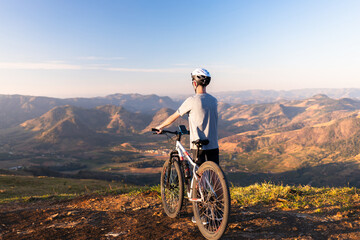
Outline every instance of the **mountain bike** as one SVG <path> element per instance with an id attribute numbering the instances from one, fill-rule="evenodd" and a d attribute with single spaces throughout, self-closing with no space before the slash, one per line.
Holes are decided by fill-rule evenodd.
<path id="1" fill-rule="evenodd" d="M 161 175 L 161 197 L 165 213 L 171 218 L 175 218 L 179 213 L 183 205 L 185 192 L 186 190 L 187 199 L 192 202 L 194 216 L 198 227 L 203 236 L 208 239 L 219 239 L 224 233 L 227 227 L 230 210 L 230 197 L 228 185 L 226 178 L 222 170 L 215 162 L 207 161 L 199 167 L 190 156 L 181 143 L 181 139 L 182 135 L 189 134 L 184 125 L 179 125 L 179 131 L 174 131 L 162 130 L 160 134 L 171 134 L 176 136 L 176 141 L 175 150 L 170 153 L 170 158 L 164 163 Z M 210 142 L 206 139 L 202 140 L 198 140 L 193 142 L 197 147 L 197 156 L 201 148 Z M 153 128 L 152 131 L 159 134 L 159 130 Z"/>

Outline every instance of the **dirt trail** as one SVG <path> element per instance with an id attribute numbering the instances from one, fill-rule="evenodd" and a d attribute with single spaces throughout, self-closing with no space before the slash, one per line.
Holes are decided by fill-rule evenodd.
<path id="1" fill-rule="evenodd" d="M 38 239 L 160 239 L 203 239 L 195 224 L 190 221 L 192 214 L 191 204 L 187 205 L 178 218 L 172 219 L 164 215 L 161 206 L 161 201 L 156 192 L 149 192 L 132 196 L 125 195 L 93 196 L 85 196 L 65 201 L 37 201 L 30 203 L 14 203 L 0 205 L 0 239 Z M 233 203 L 229 227 L 223 239 L 353 239 L 360 239 L 360 207 L 344 212 L 330 211 L 326 214 L 311 214 L 304 212 L 279 211 L 266 207 L 243 208 Z"/>

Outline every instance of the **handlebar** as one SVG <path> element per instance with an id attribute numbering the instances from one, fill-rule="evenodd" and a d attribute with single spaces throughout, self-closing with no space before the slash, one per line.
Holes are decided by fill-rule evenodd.
<path id="1" fill-rule="evenodd" d="M 185 134 L 190 134 L 190 133 L 186 128 L 184 125 L 180 125 L 179 128 L 180 131 L 174 131 L 162 130 L 160 133 L 160 130 L 155 128 L 152 128 L 153 134 L 167 134 L 165 133 L 173 134 L 177 136 L 177 140 L 179 141 L 181 140 L 181 136 Z"/>
<path id="2" fill-rule="evenodd" d="M 159 134 L 163 134 L 168 133 L 177 135 L 179 132 L 178 131 L 174 131 L 162 130 L 163 131 Z M 154 128 L 153 127 L 151 131 L 155 132 L 152 134 L 157 134 L 159 131 L 159 129 Z"/>

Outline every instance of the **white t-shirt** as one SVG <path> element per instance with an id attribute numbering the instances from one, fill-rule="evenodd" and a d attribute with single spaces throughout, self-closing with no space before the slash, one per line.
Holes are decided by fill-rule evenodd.
<path id="1" fill-rule="evenodd" d="M 217 102 L 216 98 L 206 93 L 204 94 L 197 94 L 193 96 L 186 99 L 177 111 L 182 117 L 185 113 L 189 115 L 190 141 L 190 149 L 196 149 L 196 145 L 191 143 L 199 139 L 203 140 L 208 138 L 209 144 L 202 147 L 203 150 L 207 150 L 214 149 L 218 148 L 218 133 L 217 129 L 218 121 Z"/>

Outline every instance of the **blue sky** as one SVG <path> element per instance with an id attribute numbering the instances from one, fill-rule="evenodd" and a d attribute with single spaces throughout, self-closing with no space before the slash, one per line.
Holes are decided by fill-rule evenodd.
<path id="1" fill-rule="evenodd" d="M 212 92 L 254 89 L 271 89 L 280 90 L 304 88 L 360 88 L 360 19 L 359 15 L 360 1 L 304 0 L 299 1 L 241 0 L 206 1 L 134 0 L 101 1 L 87 0 L 68 1 L 62 0 L 0 0 L 0 94 L 23 94 L 62 97 L 89 96 L 102 96 L 118 92 L 125 93 L 135 92 L 145 94 L 155 93 L 161 95 L 190 94 L 192 90 L 190 83 L 190 72 L 197 67 L 206 67 L 214 77 L 208 91 Z"/>

